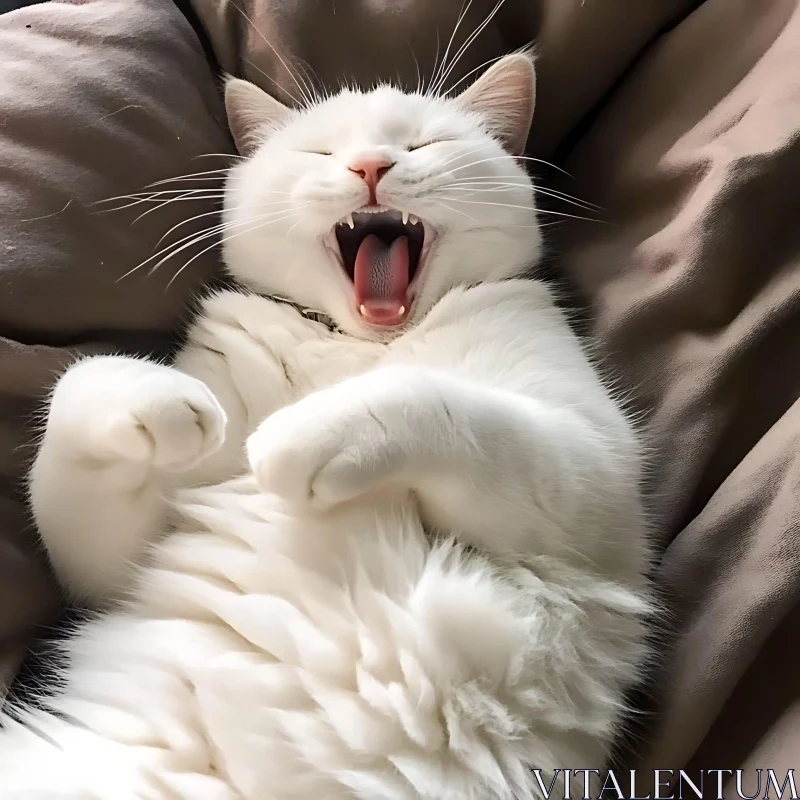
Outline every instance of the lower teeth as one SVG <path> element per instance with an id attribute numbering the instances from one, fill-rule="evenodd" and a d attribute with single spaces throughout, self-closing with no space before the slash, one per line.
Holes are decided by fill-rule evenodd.
<path id="1" fill-rule="evenodd" d="M 362 316 L 368 316 L 369 312 L 365 305 L 361 304 L 359 308 L 359 311 Z M 398 310 L 398 316 L 402 316 L 406 312 L 405 306 L 401 306 Z"/>

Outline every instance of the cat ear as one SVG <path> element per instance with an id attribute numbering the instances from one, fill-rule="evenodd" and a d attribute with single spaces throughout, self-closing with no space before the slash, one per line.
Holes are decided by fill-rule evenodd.
<path id="1" fill-rule="evenodd" d="M 464 110 L 480 115 L 484 120 L 493 134 L 497 136 L 509 152 L 514 155 L 523 155 L 533 115 L 535 96 L 535 75 L 532 57 L 527 54 L 512 54 L 499 60 L 457 98 L 457 102 Z"/>
<path id="2" fill-rule="evenodd" d="M 225 103 L 229 127 L 240 155 L 247 157 L 251 156 L 270 133 L 286 124 L 297 113 L 255 85 L 247 81 L 232 77 L 227 79 L 225 86 Z"/>

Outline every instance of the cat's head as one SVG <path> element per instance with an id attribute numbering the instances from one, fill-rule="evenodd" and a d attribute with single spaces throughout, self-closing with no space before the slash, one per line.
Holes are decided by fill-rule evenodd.
<path id="1" fill-rule="evenodd" d="M 444 98 L 383 86 L 367 92 L 346 89 L 303 109 L 290 109 L 251 83 L 230 78 L 225 89 L 229 125 L 243 160 L 231 173 L 225 189 L 225 262 L 235 278 L 255 291 L 287 297 L 301 305 L 328 313 L 344 331 L 361 338 L 383 339 L 420 320 L 450 288 L 519 275 L 538 261 L 541 245 L 531 181 L 515 156 L 523 153 L 534 105 L 534 70 L 529 56 L 518 54 L 502 58 L 459 96 Z"/>

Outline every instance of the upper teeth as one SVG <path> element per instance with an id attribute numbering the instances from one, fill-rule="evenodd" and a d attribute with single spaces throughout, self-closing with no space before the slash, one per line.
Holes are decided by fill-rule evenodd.
<path id="1" fill-rule="evenodd" d="M 419 224 L 419 219 L 414 215 L 406 211 L 402 211 L 402 218 L 403 224 L 410 224 L 414 225 Z"/>
<path id="2" fill-rule="evenodd" d="M 374 209 L 362 209 L 357 212 L 352 212 L 342 219 L 339 224 L 347 225 L 351 230 L 355 228 L 355 223 L 354 214 L 358 215 L 383 213 L 392 215 L 397 220 L 401 219 L 403 224 L 407 224 L 416 225 L 421 224 L 420 220 L 417 216 L 406 211 L 399 211 L 377 207 Z"/>

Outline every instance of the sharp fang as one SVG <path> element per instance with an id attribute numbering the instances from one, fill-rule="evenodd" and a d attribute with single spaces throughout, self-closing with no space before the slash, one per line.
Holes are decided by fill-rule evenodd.
<path id="1" fill-rule="evenodd" d="M 398 311 L 398 314 L 399 316 L 404 314 L 406 310 L 404 306 L 401 306 Z"/>
<path id="2" fill-rule="evenodd" d="M 413 225 L 419 224 L 419 220 L 416 216 L 412 214 L 413 215 L 409 215 L 409 222 Z"/>
<path id="3" fill-rule="evenodd" d="M 354 222 L 352 213 L 347 216 L 346 221 L 351 230 L 354 229 Z"/>
<path id="4" fill-rule="evenodd" d="M 407 211 L 403 211 L 402 214 L 402 221 L 404 225 L 408 224 L 409 218 L 409 214 Z"/>
<path id="5" fill-rule="evenodd" d="M 366 306 L 362 304 L 359 308 L 359 311 L 362 316 L 367 316 L 367 311 Z"/>

